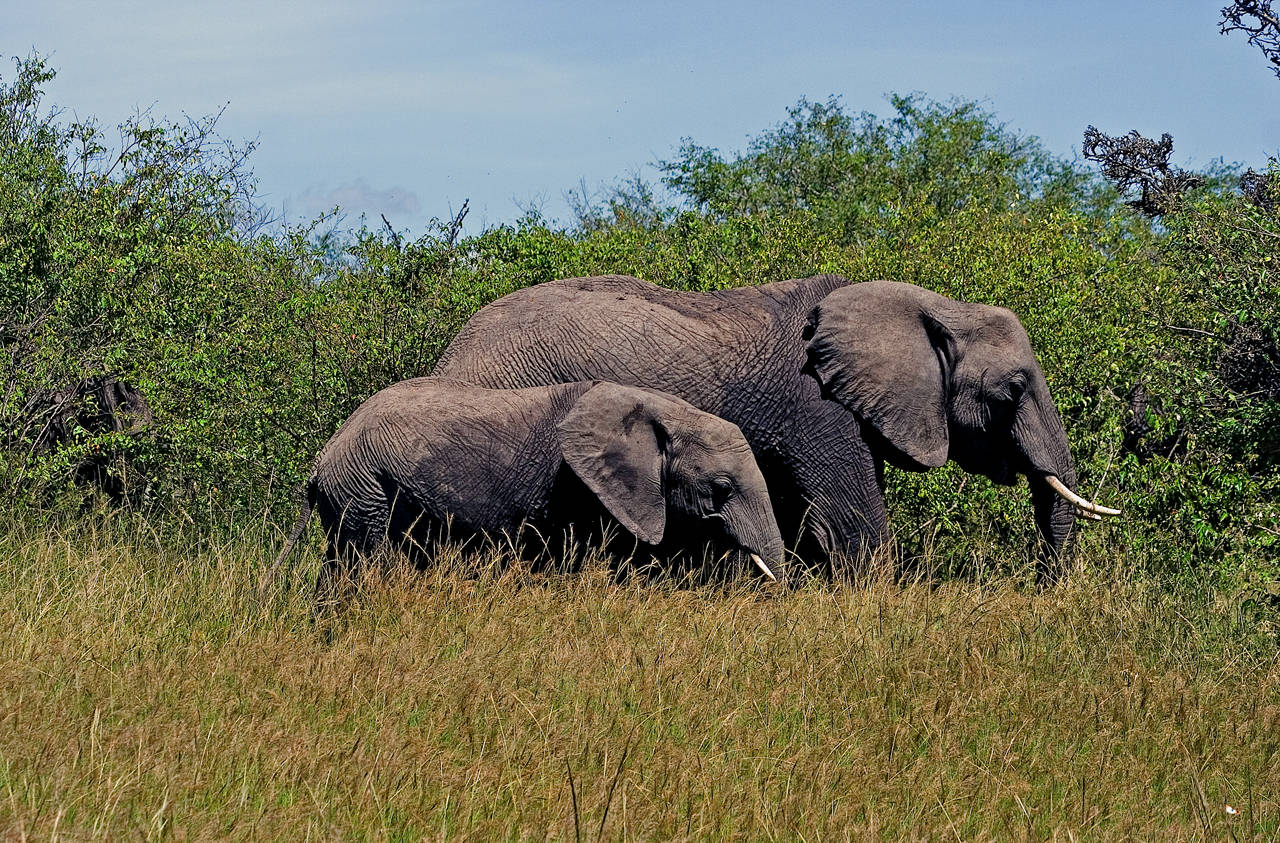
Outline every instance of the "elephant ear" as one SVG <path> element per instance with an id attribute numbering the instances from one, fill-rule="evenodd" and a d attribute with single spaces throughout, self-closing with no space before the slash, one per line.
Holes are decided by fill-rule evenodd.
<path id="1" fill-rule="evenodd" d="M 624 527 L 643 542 L 653 545 L 660 543 L 665 532 L 666 506 L 662 481 L 666 432 L 656 415 L 652 400 L 644 391 L 603 382 L 592 387 L 582 394 L 558 427 L 559 440 L 565 461 Z"/>
<path id="2" fill-rule="evenodd" d="M 807 329 L 809 362 L 827 394 L 872 424 L 889 443 L 922 467 L 940 467 L 948 458 L 949 442 L 947 412 L 947 343 L 945 329 L 927 312 L 928 297 L 937 295 L 912 285 L 885 281 L 852 284 L 833 291 L 811 312 Z"/>

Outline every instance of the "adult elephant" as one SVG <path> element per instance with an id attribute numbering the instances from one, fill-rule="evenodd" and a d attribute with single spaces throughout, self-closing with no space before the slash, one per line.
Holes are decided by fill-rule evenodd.
<path id="1" fill-rule="evenodd" d="M 832 274 L 715 292 L 676 292 L 636 278 L 614 275 L 549 282 L 509 294 L 476 313 L 444 353 L 434 373 L 485 386 L 515 387 L 596 378 L 661 389 L 738 425 L 751 445 L 767 481 L 784 535 L 799 541 L 802 553 L 826 560 L 836 553 L 855 555 L 882 543 L 887 533 L 883 464 L 920 471 L 954 461 L 1001 484 L 1013 484 L 1020 473 L 1029 477 L 1036 523 L 1051 560 L 1068 547 L 1078 510 L 1091 516 L 1117 513 L 1074 496 L 1076 477 L 1066 435 L 1024 329 L 1007 309 L 955 301 L 917 286 L 887 281 L 856 283 Z"/>

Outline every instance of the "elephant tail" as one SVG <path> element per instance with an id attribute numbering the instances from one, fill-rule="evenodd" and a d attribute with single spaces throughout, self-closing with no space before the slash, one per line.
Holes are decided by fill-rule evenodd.
<path id="1" fill-rule="evenodd" d="M 315 496 L 315 488 L 314 477 L 307 481 L 302 490 L 302 499 L 300 515 L 290 537 L 270 568 L 264 575 L 259 585 L 259 597 L 265 597 L 268 591 L 274 585 L 280 569 L 296 547 L 302 537 L 314 508 Z"/>

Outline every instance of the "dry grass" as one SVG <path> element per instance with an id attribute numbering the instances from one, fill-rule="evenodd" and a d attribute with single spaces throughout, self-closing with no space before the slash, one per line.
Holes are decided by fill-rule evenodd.
<path id="1" fill-rule="evenodd" d="M 1040 596 L 1007 583 L 898 586 L 877 577 L 854 588 L 813 583 L 781 594 L 748 586 L 681 588 L 665 582 L 618 586 L 598 566 L 581 576 L 483 575 L 397 573 L 371 583 L 346 613 L 312 628 L 305 586 L 257 606 L 251 588 L 270 551 L 253 529 L 227 540 L 156 535 L 144 526 L 91 523 L 63 536 L 12 525 L 0 537 L 0 834 L 12 838 L 557 838 L 561 839 L 802 838 L 1268 838 L 1280 835 L 1280 672 L 1267 637 L 1243 613 L 1205 598 L 1175 597 L 1122 579 L 1081 577 Z"/>

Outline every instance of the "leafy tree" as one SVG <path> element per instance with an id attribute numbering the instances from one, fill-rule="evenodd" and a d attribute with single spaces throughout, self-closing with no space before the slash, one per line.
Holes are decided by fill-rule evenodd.
<path id="1" fill-rule="evenodd" d="M 266 219 L 253 201 L 253 178 L 245 163 L 253 147 L 229 143 L 215 133 L 216 116 L 165 124 L 140 113 L 119 126 L 119 145 L 110 147 L 101 129 L 91 121 L 63 122 L 58 112 L 42 108 L 42 87 L 55 75 L 41 57 L 16 59 L 12 81 L 0 80 L 0 340 L 6 353 L 0 360 L 0 428 L 10 480 L 30 488 L 54 488 L 91 452 L 126 452 L 151 480 L 167 476 L 169 492 L 190 489 L 190 474 L 174 467 L 167 456 L 185 448 L 193 459 L 207 459 L 189 452 L 198 440 L 192 433 L 216 411 L 211 401 L 200 419 L 189 415 L 197 395 L 211 396 L 228 375 L 207 368 L 220 339 L 272 292 L 255 282 L 253 266 L 275 246 L 253 240 Z M 43 421 L 35 414 L 47 395 L 96 378 L 122 378 L 141 388 L 153 409 L 160 435 L 143 443 L 112 431 L 78 430 L 67 448 L 41 457 L 31 445 Z M 156 487 L 144 482 L 142 495 L 155 495 Z"/>
<path id="2" fill-rule="evenodd" d="M 726 158 L 719 151 L 685 139 L 675 159 L 660 162 L 665 184 L 699 209 L 719 219 L 802 210 L 813 214 L 819 223 L 846 242 L 855 243 L 900 225 L 903 217 L 925 206 L 930 211 L 918 224 L 929 224 L 973 205 L 991 210 L 1038 203 L 1088 203 L 1094 201 L 1091 181 L 1074 167 L 1047 154 L 1035 138 L 1018 136 L 974 102 L 935 103 L 918 96 L 892 96 L 895 115 L 887 121 L 865 112 L 855 117 L 846 113 L 838 98 L 816 103 L 803 99 L 789 110 L 787 121 L 753 139 L 744 153 Z"/>

